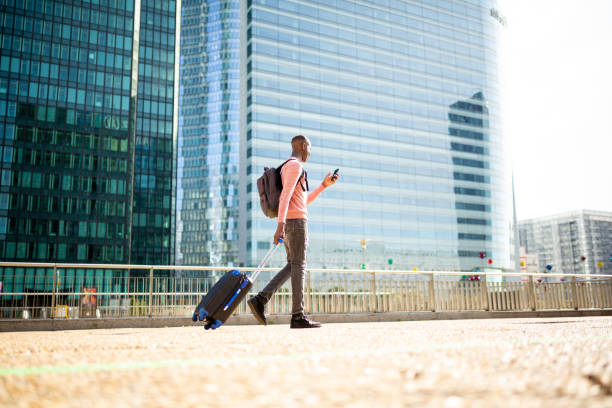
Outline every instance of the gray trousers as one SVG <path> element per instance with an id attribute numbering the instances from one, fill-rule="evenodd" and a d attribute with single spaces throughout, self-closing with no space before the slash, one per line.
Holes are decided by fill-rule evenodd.
<path id="1" fill-rule="evenodd" d="M 304 294 L 303 290 L 306 265 L 306 253 L 308 242 L 308 231 L 306 219 L 287 219 L 285 227 L 285 238 L 283 243 L 285 247 L 287 256 L 287 264 L 273 278 L 259 294 L 267 303 L 278 289 L 291 277 L 292 295 L 292 314 L 300 314 L 304 313 Z"/>

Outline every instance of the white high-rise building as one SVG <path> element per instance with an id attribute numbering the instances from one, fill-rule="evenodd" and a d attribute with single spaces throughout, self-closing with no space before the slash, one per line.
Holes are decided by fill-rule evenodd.
<path id="1" fill-rule="evenodd" d="M 580 210 L 555 215 L 519 221 L 520 245 L 525 247 L 526 253 L 536 255 L 539 272 L 544 272 L 548 264 L 552 267 L 551 273 L 612 274 L 612 212 Z"/>

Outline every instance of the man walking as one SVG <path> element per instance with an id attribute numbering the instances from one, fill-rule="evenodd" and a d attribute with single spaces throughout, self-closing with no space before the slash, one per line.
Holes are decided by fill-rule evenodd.
<path id="1" fill-rule="evenodd" d="M 281 176 L 283 188 L 281 193 L 278 212 L 278 223 L 274 238 L 275 245 L 282 237 L 287 255 L 287 264 L 266 286 L 263 290 L 247 302 L 252 312 L 260 324 L 267 325 L 265 314 L 265 305 L 279 288 L 291 277 L 292 295 L 292 311 L 291 328 L 310 328 L 321 327 L 320 323 L 309 320 L 304 314 L 304 293 L 303 289 L 306 264 L 306 253 L 308 242 L 307 215 L 307 206 L 326 188 L 334 184 L 338 178 L 337 174 L 328 173 L 321 184 L 312 192 L 308 193 L 307 173 L 303 170 L 301 163 L 306 162 L 310 156 L 311 144 L 306 136 L 298 135 L 291 140 L 292 156 L 281 169 Z"/>

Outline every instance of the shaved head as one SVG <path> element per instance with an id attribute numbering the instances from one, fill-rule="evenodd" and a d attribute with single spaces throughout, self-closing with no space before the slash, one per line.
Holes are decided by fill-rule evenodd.
<path id="1" fill-rule="evenodd" d="M 307 137 L 306 137 L 302 135 L 297 135 L 293 137 L 291 141 L 292 146 L 299 146 L 303 143 L 307 143 L 310 144 L 310 142 Z"/>
<path id="2" fill-rule="evenodd" d="M 302 135 L 298 135 L 293 137 L 291 142 L 292 148 L 292 156 L 301 159 L 304 163 L 310 155 L 310 148 L 311 144 L 308 138 Z"/>

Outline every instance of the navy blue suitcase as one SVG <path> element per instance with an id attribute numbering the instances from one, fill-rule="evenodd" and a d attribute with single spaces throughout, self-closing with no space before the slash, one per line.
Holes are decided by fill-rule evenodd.
<path id="1" fill-rule="evenodd" d="M 235 269 L 227 272 L 209 291 L 202 299 L 195 309 L 192 318 L 194 322 L 199 320 L 206 322 L 205 329 L 216 329 L 226 322 L 238 306 L 249 292 L 256 278 L 272 256 L 279 244 L 276 244 L 267 252 L 264 258 L 250 278 L 245 273 Z"/>

